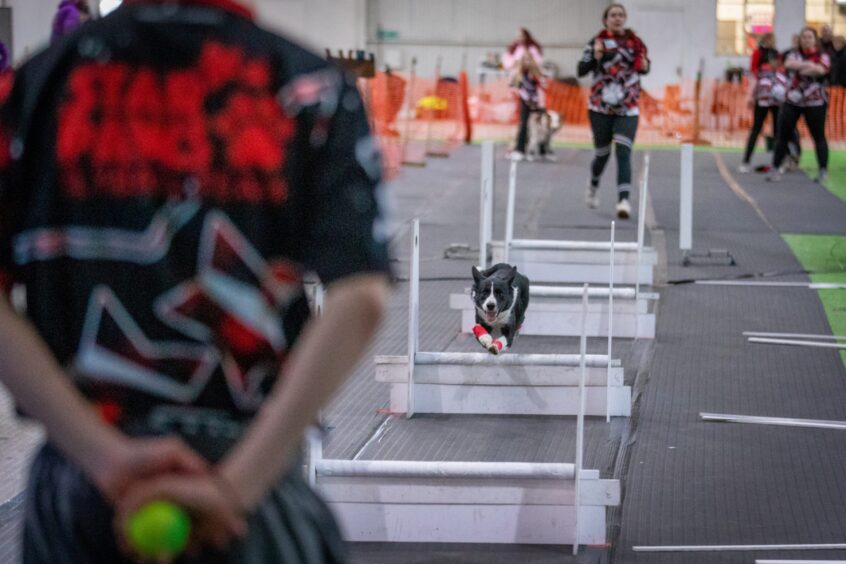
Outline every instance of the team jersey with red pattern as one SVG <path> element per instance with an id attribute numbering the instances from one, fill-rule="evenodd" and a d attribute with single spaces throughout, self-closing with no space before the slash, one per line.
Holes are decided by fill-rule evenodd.
<path id="1" fill-rule="evenodd" d="M 387 235 L 380 204 L 382 193 L 380 158 L 357 88 L 341 70 L 315 55 L 256 26 L 243 6 L 227 0 L 130 0 L 107 17 L 89 23 L 45 52 L 36 55 L 16 73 L 15 84 L 0 116 L 0 275 L 26 287 L 27 316 L 77 384 L 111 419 L 144 414 L 160 404 L 214 409 L 239 418 L 254 414 L 273 385 L 310 312 L 303 288 L 303 272 L 316 272 L 325 284 L 360 272 L 388 272 Z"/>
<path id="2" fill-rule="evenodd" d="M 828 54 L 817 50 L 810 52 L 797 49 L 789 52 L 785 57 L 785 63 L 792 61 L 809 61 L 820 65 L 825 68 L 826 74 L 819 76 L 810 76 L 801 74 L 795 70 L 787 70 L 787 83 L 786 102 L 799 107 L 812 107 L 825 105 L 829 101 L 825 85 L 825 79 L 831 68 L 831 61 Z"/>
<path id="3" fill-rule="evenodd" d="M 629 29 L 621 36 L 616 36 L 605 29 L 596 36 L 590 39 L 585 46 L 582 57 L 578 65 L 578 75 L 583 76 L 592 70 L 594 78 L 588 102 L 590 111 L 613 115 L 632 116 L 640 114 L 638 103 L 641 90 L 640 75 L 648 73 L 649 63 L 646 46 L 638 36 Z M 594 56 L 594 42 L 598 39 L 603 43 L 604 53 L 598 62 Z"/>
<path id="4" fill-rule="evenodd" d="M 763 65 L 759 70 L 753 93 L 754 100 L 758 106 L 765 107 L 779 106 L 784 102 L 786 93 L 787 79 L 782 70 L 775 68 L 770 65 Z"/>

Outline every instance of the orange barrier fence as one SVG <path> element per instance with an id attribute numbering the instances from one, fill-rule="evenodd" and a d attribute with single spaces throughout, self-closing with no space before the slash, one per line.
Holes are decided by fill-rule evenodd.
<path id="1" fill-rule="evenodd" d="M 395 172 L 403 162 L 425 162 L 425 155 L 442 155 L 460 143 L 472 140 L 474 127 L 481 137 L 513 136 L 519 113 L 519 106 L 507 80 L 501 79 L 468 86 L 465 73 L 456 78 L 428 79 L 406 75 L 378 73 L 374 79 L 363 80 L 360 84 L 369 107 L 373 128 L 379 137 L 389 173 Z M 666 85 L 660 95 L 644 90 L 641 95 L 639 137 L 646 135 L 651 141 L 696 139 L 723 145 L 742 146 L 752 123 L 752 111 L 748 104 L 749 86 L 748 82 L 727 82 L 716 80 L 703 80 L 698 91 L 693 81 Z M 545 106 L 560 114 L 571 139 L 590 141 L 587 114 L 588 87 L 550 80 L 545 89 Z M 826 131 L 829 141 L 846 142 L 846 87 L 831 87 Z M 807 137 L 807 130 L 802 123 L 799 133 Z M 698 111 L 699 131 L 694 131 Z"/>

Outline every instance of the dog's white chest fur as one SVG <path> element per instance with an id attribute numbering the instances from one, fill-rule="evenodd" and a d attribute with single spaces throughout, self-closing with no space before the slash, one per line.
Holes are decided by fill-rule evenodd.
<path id="1" fill-rule="evenodd" d="M 513 299 L 508 309 L 500 311 L 492 321 L 489 321 L 485 309 L 489 303 L 493 303 L 495 310 L 497 305 L 493 290 L 493 284 L 491 284 L 491 291 L 489 295 L 482 304 L 480 308 L 477 304 L 476 308 L 481 318 L 492 328 L 491 335 L 495 338 L 502 336 L 501 328 L 509 323 L 514 308 L 520 296 L 520 289 L 516 286 L 511 286 L 514 293 Z"/>

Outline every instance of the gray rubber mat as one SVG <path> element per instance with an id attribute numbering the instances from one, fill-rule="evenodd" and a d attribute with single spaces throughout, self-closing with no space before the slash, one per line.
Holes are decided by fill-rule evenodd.
<path id="1" fill-rule="evenodd" d="M 614 546 L 614 563 L 748 563 L 762 557 L 819 558 L 846 556 L 845 552 L 741 552 L 633 553 L 633 545 L 794 544 L 846 542 L 846 485 L 841 478 L 846 459 L 846 434 L 835 431 L 701 422 L 700 411 L 803 418 L 846 420 L 846 371 L 837 353 L 829 350 L 747 344 L 741 334 L 743 330 L 831 333 L 816 293 L 803 289 L 681 285 L 662 289 L 655 352 L 647 374 L 639 384 L 624 486 L 621 533 Z M 738 256 L 738 272 L 801 271 L 783 240 L 731 192 L 720 177 L 706 173 L 709 204 L 696 209 L 694 240 L 730 248 Z M 676 243 L 677 215 L 670 204 L 674 185 L 656 182 L 656 217 L 667 230 L 667 247 Z M 726 277 L 726 267 L 702 266 L 686 269 L 674 263 L 681 255 L 667 251 L 670 277 Z M 829 228 L 800 211 L 803 233 Z M 810 189 L 808 209 L 814 209 L 831 196 L 825 191 Z M 697 153 L 697 170 L 708 160 Z M 767 217 L 774 226 L 782 220 Z"/>

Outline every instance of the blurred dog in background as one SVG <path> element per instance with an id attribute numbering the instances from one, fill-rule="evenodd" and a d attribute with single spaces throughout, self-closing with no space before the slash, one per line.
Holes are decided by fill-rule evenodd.
<path id="1" fill-rule="evenodd" d="M 541 109 L 531 112 L 528 122 L 528 139 L 526 155 L 527 160 L 543 159 L 551 161 L 556 161 L 551 148 L 551 141 L 554 135 L 562 127 L 560 115 L 556 112 Z"/>

